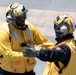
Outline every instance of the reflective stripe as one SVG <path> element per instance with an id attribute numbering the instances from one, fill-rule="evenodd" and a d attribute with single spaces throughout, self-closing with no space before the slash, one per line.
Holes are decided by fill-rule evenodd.
<path id="1" fill-rule="evenodd" d="M 30 29 L 28 28 L 26 28 L 27 37 L 30 38 Z"/>
<path id="2" fill-rule="evenodd" d="M 17 41 L 18 37 L 17 33 L 13 30 L 11 30 L 11 33 Z"/>
<path id="3" fill-rule="evenodd" d="M 15 39 L 18 39 L 18 34 L 13 30 L 11 30 L 11 34 L 13 35 Z M 28 28 L 26 28 L 26 31 L 28 39 L 30 39 L 30 29 Z"/>

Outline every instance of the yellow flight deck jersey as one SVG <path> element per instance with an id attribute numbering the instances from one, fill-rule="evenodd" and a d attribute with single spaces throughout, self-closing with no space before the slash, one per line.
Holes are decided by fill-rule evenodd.
<path id="1" fill-rule="evenodd" d="M 33 58 L 24 57 L 22 53 L 22 52 L 26 46 L 26 45 L 28 41 L 29 40 L 33 41 L 34 42 L 35 42 L 36 45 L 41 45 L 45 47 L 47 49 L 52 49 L 54 46 L 54 44 L 49 40 L 43 37 L 40 33 L 36 28 L 35 26 L 26 21 L 25 20 L 25 25 L 27 25 L 29 30 L 30 30 L 30 34 L 30 38 L 28 38 L 27 34 L 28 36 L 29 34 L 28 35 L 26 31 L 27 30 L 20 30 L 16 28 L 12 25 L 9 25 L 9 24 L 5 22 L 4 24 L 0 26 L 0 54 L 4 57 L 0 58 L 1 62 L 0 60 L 1 64 L 1 68 L 6 71 L 14 73 L 23 73 L 27 71 L 28 72 L 32 70 L 33 70 L 34 67 L 36 63 L 36 60 Z M 34 47 L 34 43 L 32 43 L 31 42 L 31 46 Z"/>
<path id="2" fill-rule="evenodd" d="M 58 46 L 62 44 L 64 44 L 68 45 L 71 51 L 71 56 L 69 61 L 67 65 L 62 69 L 62 73 L 60 74 L 58 73 L 60 69 L 54 64 L 54 62 L 49 63 L 51 62 L 47 63 L 47 64 L 45 69 L 43 75 L 76 75 L 76 59 L 75 61 L 76 57 L 76 44 L 74 39 L 69 39 L 71 40 L 67 40 L 60 43 L 55 46 Z M 62 64 L 61 64 L 60 67 L 64 65 Z"/>

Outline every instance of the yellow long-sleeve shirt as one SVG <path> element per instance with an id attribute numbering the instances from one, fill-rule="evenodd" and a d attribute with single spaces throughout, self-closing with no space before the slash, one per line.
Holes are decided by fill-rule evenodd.
<path id="1" fill-rule="evenodd" d="M 30 30 L 30 34 L 31 32 L 30 36 L 32 37 L 28 38 L 27 35 L 27 34 L 26 30 L 24 30 L 22 31 L 16 28 L 12 25 L 7 24 L 9 23 L 3 23 L 5 24 L 1 25 L 0 30 L 0 54 L 4 55 L 3 56 L 1 59 L 1 68 L 6 71 L 16 73 L 23 73 L 27 71 L 31 71 L 34 67 L 36 63 L 36 60 L 33 58 L 24 57 L 22 53 L 22 51 L 26 46 L 25 47 L 20 45 L 23 43 L 27 43 L 29 39 L 30 40 L 34 42 L 35 42 L 36 45 L 41 45 L 45 47 L 47 49 L 51 49 L 55 46 L 54 45 L 51 41 L 44 37 L 43 36 L 37 29 L 35 26 L 26 21 L 25 23 L 28 27 Z M 33 47 L 34 45 L 32 42 L 31 46 Z M 11 35 L 11 40 L 9 39 L 10 37 Z"/>

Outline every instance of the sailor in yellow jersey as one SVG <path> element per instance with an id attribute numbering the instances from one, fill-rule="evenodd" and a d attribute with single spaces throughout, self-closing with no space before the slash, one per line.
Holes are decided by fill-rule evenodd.
<path id="1" fill-rule="evenodd" d="M 23 55 L 23 50 L 27 47 L 29 46 L 34 47 L 34 45 L 39 45 L 43 46 L 47 49 L 51 49 L 55 46 L 54 45 L 51 41 L 46 38 L 39 32 L 35 26 L 27 21 L 26 22 L 27 14 L 26 15 L 27 11 L 26 9 L 22 4 L 18 3 L 13 3 L 9 5 L 6 10 L 6 22 L 0 26 L 0 64 L 1 62 L 0 67 L 0 75 L 36 75 L 34 71 L 33 70 L 36 64 L 36 60 L 34 58 L 30 58 L 26 56 Z"/>
<path id="2" fill-rule="evenodd" d="M 57 16 L 56 20 L 54 22 L 54 29 L 56 34 L 56 38 L 55 39 L 57 42 L 54 48 L 49 50 L 48 48 L 48 50 L 44 49 L 39 50 L 41 51 L 36 51 L 32 48 L 25 48 L 27 49 L 23 51 L 24 55 L 30 57 L 36 57 L 43 61 L 47 61 L 51 62 L 51 65 L 47 64 L 48 66 L 47 65 L 44 71 L 43 75 L 76 75 L 76 40 L 74 38 L 73 33 L 75 29 L 75 23 L 71 16 L 67 15 L 59 15 L 61 16 Z"/>

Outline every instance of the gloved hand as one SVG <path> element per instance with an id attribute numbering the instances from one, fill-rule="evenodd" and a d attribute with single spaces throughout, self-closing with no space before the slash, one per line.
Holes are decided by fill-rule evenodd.
<path id="1" fill-rule="evenodd" d="M 36 50 L 35 49 L 31 47 L 28 47 L 24 49 L 23 52 L 24 56 L 31 57 L 36 57 Z"/>

